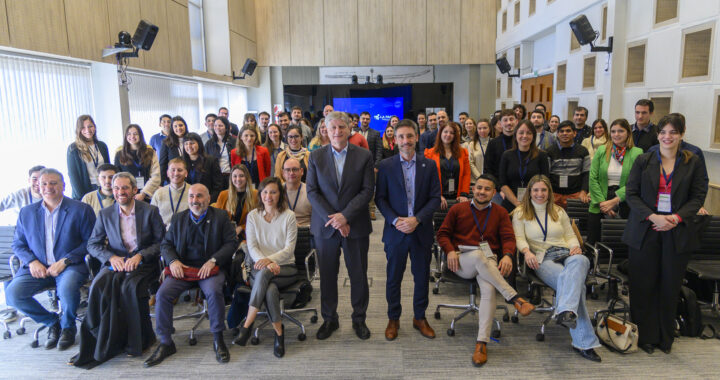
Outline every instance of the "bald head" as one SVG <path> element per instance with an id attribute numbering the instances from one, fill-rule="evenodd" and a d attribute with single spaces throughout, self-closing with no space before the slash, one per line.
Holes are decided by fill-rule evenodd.
<path id="1" fill-rule="evenodd" d="M 190 186 L 188 196 L 188 204 L 191 211 L 196 217 L 202 215 L 206 211 L 209 206 L 210 202 L 210 197 L 208 188 L 202 184 L 195 184 Z"/>
<path id="2" fill-rule="evenodd" d="M 298 159 L 293 158 L 288 158 L 283 165 L 283 171 L 282 176 L 286 183 L 290 188 L 295 189 L 300 183 L 302 178 L 303 172 L 302 167 Z"/>

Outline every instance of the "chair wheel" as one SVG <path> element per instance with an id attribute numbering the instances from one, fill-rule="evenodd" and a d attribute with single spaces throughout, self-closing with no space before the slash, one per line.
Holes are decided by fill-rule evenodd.
<path id="1" fill-rule="evenodd" d="M 437 288 L 433 288 L 432 293 L 435 295 L 439 294 L 439 289 Z"/>
<path id="2" fill-rule="evenodd" d="M 31 342 L 31 347 L 33 348 L 37 348 L 39 346 L 39 342 L 36 340 L 35 340 Z"/>
<path id="3" fill-rule="evenodd" d="M 511 318 L 511 322 L 516 324 L 519 323 L 519 318 L 517 316 L 513 315 Z"/>
<path id="4" fill-rule="evenodd" d="M 190 338 L 188 342 L 190 346 L 193 346 L 197 344 L 197 338 L 193 337 L 191 338 Z"/>
<path id="5" fill-rule="evenodd" d="M 438 311 L 437 310 L 434 314 L 434 318 L 437 320 L 440 320 L 441 318 L 441 313 Z"/>
<path id="6" fill-rule="evenodd" d="M 17 329 L 16 332 L 19 335 L 24 335 L 26 333 L 26 329 L 23 327 L 21 327 Z"/>
<path id="7" fill-rule="evenodd" d="M 310 322 L 313 323 L 313 324 L 318 322 L 318 317 L 317 315 L 313 315 L 310 319 Z"/>
<path id="8" fill-rule="evenodd" d="M 494 330 L 493 332 L 492 330 L 491 336 L 496 339 L 501 337 L 501 331 L 499 330 Z"/>
<path id="9" fill-rule="evenodd" d="M 10 331 L 5 331 L 3 335 L 3 339 L 9 339 L 11 338 L 11 334 Z"/>
<path id="10" fill-rule="evenodd" d="M 546 336 L 542 333 L 538 333 L 536 336 L 536 340 L 540 342 L 544 341 L 545 337 Z"/>
<path id="11" fill-rule="evenodd" d="M 452 337 L 453 336 L 455 335 L 455 330 L 453 329 L 448 329 L 447 331 L 447 335 Z"/>
<path id="12" fill-rule="evenodd" d="M 502 320 L 503 322 L 507 322 L 510 321 L 510 316 L 506 314 L 504 316 L 503 314 Z"/>
<path id="13" fill-rule="evenodd" d="M 250 341 L 251 344 L 254 345 L 258 345 L 259 343 L 259 338 L 255 337 L 252 337 Z"/>
<path id="14" fill-rule="evenodd" d="M 305 341 L 307 337 L 306 334 L 302 333 L 301 332 L 298 336 L 298 340 L 301 341 Z"/>

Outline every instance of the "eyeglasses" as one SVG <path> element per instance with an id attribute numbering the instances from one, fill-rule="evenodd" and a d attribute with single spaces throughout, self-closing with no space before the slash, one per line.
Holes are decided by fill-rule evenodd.
<path id="1" fill-rule="evenodd" d="M 299 135 L 288 135 L 287 138 L 290 139 L 298 139 L 302 137 Z"/>
<path id="2" fill-rule="evenodd" d="M 303 169 L 299 168 L 283 168 L 283 171 L 286 173 L 291 173 L 289 172 L 297 173 L 301 171 Z"/>

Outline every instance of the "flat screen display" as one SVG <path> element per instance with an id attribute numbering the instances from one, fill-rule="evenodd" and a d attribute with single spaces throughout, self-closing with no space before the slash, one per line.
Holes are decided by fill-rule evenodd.
<path id="1" fill-rule="evenodd" d="M 371 116 L 370 127 L 379 131 L 383 134 L 388 122 L 392 116 L 397 116 L 402 120 L 404 113 L 404 97 L 353 97 L 351 98 L 333 98 L 333 106 L 336 111 L 341 111 L 359 114 L 364 111 L 369 112 Z"/>

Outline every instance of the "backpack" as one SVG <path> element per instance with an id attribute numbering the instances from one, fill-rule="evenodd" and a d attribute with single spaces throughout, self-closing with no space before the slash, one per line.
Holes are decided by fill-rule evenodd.
<path id="1" fill-rule="evenodd" d="M 698 337 L 705 339 L 709 339 L 715 337 L 716 333 L 714 327 L 710 325 L 703 325 L 702 320 L 702 314 L 694 291 L 686 286 L 681 286 L 677 309 L 677 314 L 676 319 L 678 332 L 680 336 Z M 704 335 L 703 331 L 707 328 L 711 330 L 711 335 Z"/>

